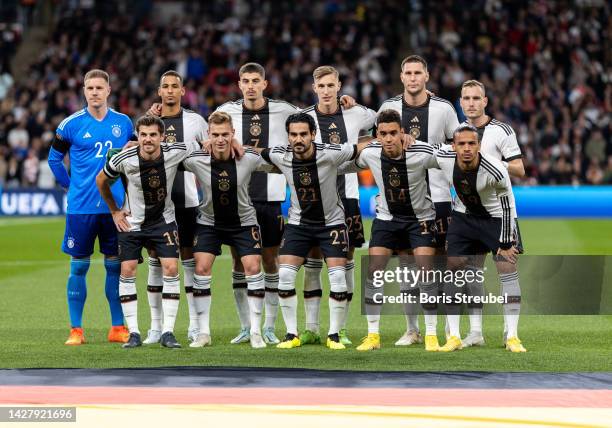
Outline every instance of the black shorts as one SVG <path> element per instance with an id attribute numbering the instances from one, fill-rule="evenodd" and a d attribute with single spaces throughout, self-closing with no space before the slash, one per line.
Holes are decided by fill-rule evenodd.
<path id="1" fill-rule="evenodd" d="M 447 252 L 448 256 L 467 256 L 490 253 L 496 254 L 500 244 L 499 240 L 501 232 L 502 219 L 493 217 L 489 218 L 485 218 L 468 215 L 454 211 L 447 235 Z"/>
<path id="2" fill-rule="evenodd" d="M 452 202 L 436 202 L 434 203 L 436 214 L 436 220 L 435 220 L 437 231 L 436 241 L 437 241 L 436 247 L 440 248 L 444 248 L 446 243 L 447 237 L 447 233 L 453 212 L 452 209 Z"/>
<path id="3" fill-rule="evenodd" d="M 217 256 L 221 255 L 221 245 L 233 246 L 240 257 L 251 255 L 261 255 L 261 244 L 259 228 L 257 225 L 250 226 L 226 227 L 212 226 L 197 224 L 196 235 L 193 242 L 193 252 L 203 252 L 213 254 Z"/>
<path id="4" fill-rule="evenodd" d="M 347 228 L 349 243 L 349 247 L 360 247 L 365 243 L 364 230 L 360 208 L 358 199 L 350 199 L 342 198 L 342 202 L 344 207 L 345 217 Z"/>
<path id="5" fill-rule="evenodd" d="M 424 221 L 420 222 L 416 220 L 407 222 L 401 222 L 399 221 L 374 219 L 371 232 L 369 247 L 382 247 L 397 251 L 422 247 L 436 247 L 436 229 L 434 220 Z"/>
<path id="6" fill-rule="evenodd" d="M 520 255 L 524 253 L 524 249 L 521 235 L 519 227 L 518 219 L 515 218 L 515 225 L 514 236 L 513 238 L 515 242 L 515 245 Z"/>
<path id="7" fill-rule="evenodd" d="M 196 224 L 197 214 L 197 207 L 192 207 L 188 208 L 175 208 L 175 216 L 178 226 L 179 240 L 180 246 L 190 248 L 194 239 L 197 223 Z"/>
<path id="8" fill-rule="evenodd" d="M 121 261 L 136 260 L 140 260 L 142 249 L 145 248 L 154 250 L 157 256 L 161 258 L 179 258 L 179 236 L 177 226 L 175 222 L 166 224 L 162 222 L 155 225 L 143 228 L 139 231 L 123 232 L 118 233 L 118 254 Z"/>
<path id="9" fill-rule="evenodd" d="M 253 202 L 253 205 L 256 211 L 257 221 L 261 231 L 262 246 L 265 248 L 279 246 L 282 238 L 285 225 L 280 202 Z"/>
<path id="10" fill-rule="evenodd" d="M 345 224 L 330 226 L 307 226 L 287 224 L 280 247 L 279 255 L 291 255 L 305 258 L 311 249 L 319 246 L 324 258 L 332 257 L 347 258 L 348 250 L 348 238 Z"/>

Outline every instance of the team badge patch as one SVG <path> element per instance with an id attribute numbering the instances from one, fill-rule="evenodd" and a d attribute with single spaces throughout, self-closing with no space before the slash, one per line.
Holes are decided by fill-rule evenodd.
<path id="1" fill-rule="evenodd" d="M 152 188 L 157 188 L 160 186 L 161 182 L 159 177 L 157 176 L 151 176 L 153 177 L 149 177 L 149 186 Z"/>
<path id="2" fill-rule="evenodd" d="M 169 134 L 170 135 L 166 135 L 165 142 L 171 144 L 175 143 L 176 141 L 176 137 L 175 135 Z"/>
<path id="3" fill-rule="evenodd" d="M 121 127 L 118 125 L 113 125 L 112 128 L 112 132 L 113 136 L 117 138 L 121 136 L 122 132 Z"/>
<path id="4" fill-rule="evenodd" d="M 249 130 L 250 134 L 255 137 L 260 135 L 262 131 L 260 124 L 256 123 L 252 123 Z"/>
<path id="5" fill-rule="evenodd" d="M 300 183 L 305 186 L 309 185 L 312 183 L 312 179 L 309 172 L 304 172 L 299 174 L 300 178 Z"/>
<path id="6" fill-rule="evenodd" d="M 69 239 L 68 237 L 67 243 L 67 247 L 70 248 L 74 248 L 75 244 L 75 242 L 73 238 L 71 236 Z"/>
<path id="7" fill-rule="evenodd" d="M 219 180 L 219 184 L 218 186 L 220 191 L 227 192 L 230 188 L 230 183 L 228 179 L 221 179 Z"/>
<path id="8" fill-rule="evenodd" d="M 416 139 L 420 136 L 420 128 L 418 127 L 411 127 L 409 132 L 412 137 Z"/>
<path id="9" fill-rule="evenodd" d="M 334 132 L 329 134 L 329 142 L 332 144 L 341 144 L 341 138 L 339 134 Z"/>
<path id="10" fill-rule="evenodd" d="M 399 175 L 391 175 L 390 177 L 389 184 L 393 187 L 398 187 L 401 183 L 401 181 Z"/>

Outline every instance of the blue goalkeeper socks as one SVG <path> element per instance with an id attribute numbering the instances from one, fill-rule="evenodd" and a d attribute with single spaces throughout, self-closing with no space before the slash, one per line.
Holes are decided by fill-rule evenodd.
<path id="1" fill-rule="evenodd" d="M 67 285 L 67 296 L 70 319 L 71 325 L 73 328 L 82 327 L 82 319 L 83 309 L 87 295 L 86 282 L 86 275 L 88 271 L 90 263 L 90 258 L 82 258 L 80 259 L 72 258 L 70 265 L 71 269 Z"/>
<path id="2" fill-rule="evenodd" d="M 123 313 L 119 296 L 119 291 L 120 261 L 116 259 L 110 260 L 105 258 L 104 265 L 106 270 L 105 293 L 110 307 L 112 326 L 120 326 L 124 325 L 124 320 Z"/>

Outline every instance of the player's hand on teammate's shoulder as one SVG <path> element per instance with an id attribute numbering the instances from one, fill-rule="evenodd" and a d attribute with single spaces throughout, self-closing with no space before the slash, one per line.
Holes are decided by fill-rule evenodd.
<path id="1" fill-rule="evenodd" d="M 517 261 L 517 257 L 519 253 L 516 247 L 513 244 L 513 246 L 506 250 L 501 249 L 503 248 L 498 248 L 497 255 L 498 256 L 515 265 Z"/>
<path id="2" fill-rule="evenodd" d="M 126 232 L 130 231 L 131 227 L 129 223 L 126 218 L 129 214 L 129 212 L 125 210 L 120 209 L 111 213 L 115 224 L 119 232 Z"/>
<path id="3" fill-rule="evenodd" d="M 236 138 L 233 138 L 230 145 L 231 155 L 233 157 L 237 159 L 241 159 L 244 155 L 245 151 L 243 146 L 240 144 Z"/>
<path id="4" fill-rule="evenodd" d="M 340 98 L 340 103 L 344 109 L 349 109 L 357 105 L 356 101 L 352 96 L 348 95 L 342 95 Z"/>
<path id="5" fill-rule="evenodd" d="M 402 145 L 404 150 L 406 150 L 410 148 L 416 141 L 413 136 L 407 133 L 404 133 L 402 137 Z"/>
<path id="6" fill-rule="evenodd" d="M 148 110 L 146 114 L 148 115 L 160 117 L 161 115 L 162 108 L 162 104 L 160 103 L 153 103 L 149 110 Z"/>

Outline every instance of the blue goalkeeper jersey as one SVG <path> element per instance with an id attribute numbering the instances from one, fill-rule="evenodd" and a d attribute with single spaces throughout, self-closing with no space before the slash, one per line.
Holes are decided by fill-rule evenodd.
<path id="1" fill-rule="evenodd" d="M 96 119 L 85 108 L 76 112 L 61 122 L 56 131 L 56 138 L 52 151 L 60 151 L 54 155 L 69 153 L 70 159 L 70 182 L 68 190 L 67 214 L 96 214 L 109 213 L 108 207 L 102 198 L 96 185 L 96 176 L 104 167 L 107 151 L 112 148 L 122 148 L 133 133 L 133 124 L 128 116 L 109 108 L 105 117 L 100 121 Z M 111 188 L 117 205 L 122 206 L 125 192 L 121 182 L 117 181 Z"/>

